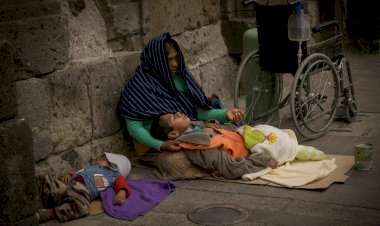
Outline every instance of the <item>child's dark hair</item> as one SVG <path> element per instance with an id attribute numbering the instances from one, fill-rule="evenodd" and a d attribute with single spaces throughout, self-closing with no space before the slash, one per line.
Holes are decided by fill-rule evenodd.
<path id="1" fill-rule="evenodd" d="M 150 133 L 152 136 L 153 137 L 160 140 L 168 140 L 168 136 L 169 132 L 173 131 L 173 128 L 168 125 L 168 123 L 159 116 L 156 116 L 153 120 L 152 127 L 151 125 Z"/>

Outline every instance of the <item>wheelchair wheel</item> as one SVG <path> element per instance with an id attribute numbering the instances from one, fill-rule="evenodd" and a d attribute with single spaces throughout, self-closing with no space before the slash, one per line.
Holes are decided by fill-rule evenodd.
<path id="1" fill-rule="evenodd" d="M 252 125 L 255 124 L 264 123 L 268 124 L 273 120 L 273 116 L 277 109 L 276 108 L 281 98 L 282 86 L 282 81 L 280 75 L 267 72 L 260 69 L 258 50 L 254 50 L 247 55 L 242 61 L 238 70 L 234 93 L 234 107 L 237 108 L 245 109 L 246 114 L 245 123 Z"/>
<path id="2" fill-rule="evenodd" d="M 345 106 L 346 121 L 350 123 L 355 121 L 358 113 L 357 106 L 354 100 L 348 100 L 350 101 L 346 101 Z"/>
<path id="3" fill-rule="evenodd" d="M 339 90 L 340 90 L 337 73 L 333 63 L 326 55 L 318 53 L 314 53 L 303 60 L 295 75 L 291 91 L 290 104 L 291 113 L 294 124 L 299 133 L 305 137 L 311 139 L 318 138 L 327 132 L 334 118 L 339 98 Z"/>
<path id="4" fill-rule="evenodd" d="M 345 113 L 346 121 L 350 123 L 355 121 L 358 114 L 358 112 L 356 102 L 355 93 L 351 73 L 349 61 L 344 57 L 342 56 L 341 61 L 340 59 L 341 65 L 340 63 L 341 67 L 338 67 L 338 72 L 340 80 L 341 80 L 340 87 L 343 92 L 344 99 L 343 99 L 342 103 L 345 108 Z"/>

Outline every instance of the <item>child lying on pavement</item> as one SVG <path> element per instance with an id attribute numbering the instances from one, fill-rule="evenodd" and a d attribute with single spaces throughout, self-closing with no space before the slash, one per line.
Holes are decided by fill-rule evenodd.
<path id="1" fill-rule="evenodd" d="M 206 123 L 198 121 L 193 122 L 185 115 L 178 112 L 174 114 L 170 113 L 164 114 L 158 117 L 153 123 L 151 133 L 154 138 L 165 140 L 170 139 L 174 139 L 181 142 L 180 144 L 190 161 L 194 164 L 217 175 L 223 176 L 224 178 L 231 179 L 240 178 L 244 175 L 261 171 L 268 167 L 273 168 L 277 168 L 277 161 L 272 158 L 265 153 L 258 155 L 249 155 L 249 150 L 245 147 L 243 139 L 239 134 L 234 131 L 229 131 L 221 128 L 220 124 L 210 122 Z"/>
<path id="2" fill-rule="evenodd" d="M 114 200 L 114 204 L 120 205 L 124 204 L 131 191 L 125 179 L 131 170 L 131 165 L 128 159 L 123 155 L 105 152 L 99 159 L 96 165 L 87 167 L 74 173 L 70 172 L 66 173 L 61 180 L 54 178 L 50 175 L 41 176 L 37 177 L 40 205 L 38 212 L 36 213 L 39 223 L 45 222 L 54 219 L 64 222 L 83 217 L 89 214 L 89 202 L 100 197 L 100 191 L 104 190 L 110 187 L 114 187 L 116 194 Z"/>

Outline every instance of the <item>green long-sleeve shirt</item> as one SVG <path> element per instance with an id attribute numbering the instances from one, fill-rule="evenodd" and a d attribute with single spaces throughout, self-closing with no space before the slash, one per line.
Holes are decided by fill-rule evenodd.
<path id="1" fill-rule="evenodd" d="M 159 140 L 155 138 L 150 135 L 150 129 L 152 124 L 152 120 L 139 121 L 135 120 L 127 119 L 126 117 L 126 123 L 129 134 L 133 137 L 135 141 L 149 147 L 159 150 L 164 141 Z M 228 119 L 226 117 L 226 113 L 227 109 L 211 109 L 197 108 L 198 119 L 206 121 L 212 119 L 218 120 L 219 122 L 224 123 L 228 122 Z M 190 92 L 181 77 L 176 74 L 173 78 L 176 88 L 186 93 Z"/>

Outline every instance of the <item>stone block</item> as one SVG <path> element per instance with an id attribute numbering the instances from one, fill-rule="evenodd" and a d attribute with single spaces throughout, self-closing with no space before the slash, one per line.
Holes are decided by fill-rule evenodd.
<path id="1" fill-rule="evenodd" d="M 96 162 L 92 161 L 92 152 L 91 143 L 88 143 L 82 146 L 78 146 L 65 152 L 60 155 L 62 159 L 63 160 L 68 162 L 69 163 L 73 170 L 79 170 L 90 165 L 96 164 Z"/>
<path id="2" fill-rule="evenodd" d="M 73 16 L 77 16 L 82 10 L 86 8 L 86 4 L 85 0 L 68 0 L 69 7 L 70 11 L 71 12 Z"/>
<path id="3" fill-rule="evenodd" d="M 131 145 L 126 141 L 125 140 L 123 136 L 123 133 L 121 131 L 117 133 L 110 136 L 104 137 L 100 139 L 95 140 L 91 142 L 92 148 L 92 159 L 94 164 L 96 160 L 99 157 L 101 152 L 105 151 L 113 153 L 118 153 L 122 154 L 126 156 L 130 159 L 134 158 L 134 152 Z"/>
<path id="4" fill-rule="evenodd" d="M 88 71 L 85 67 L 81 67 L 71 67 L 61 71 L 56 72 L 47 76 L 49 94 L 51 99 L 50 114 L 51 112 L 51 137 L 54 151 L 59 152 L 68 150 L 75 146 L 80 146 L 90 141 L 92 134 L 91 105 L 90 107 L 88 84 L 89 85 Z"/>
<path id="5" fill-rule="evenodd" d="M 142 22 L 143 26 L 143 33 L 147 35 L 143 38 L 145 38 L 144 43 L 146 43 L 153 37 L 163 32 L 161 31 L 167 31 L 174 35 L 179 34 L 187 30 L 193 30 L 200 27 L 203 23 L 203 9 L 202 0 L 195 0 L 191 1 L 183 0 L 179 0 L 177 1 L 143 1 L 142 4 L 143 18 Z M 163 13 L 166 16 L 162 16 Z"/>
<path id="6" fill-rule="evenodd" d="M 10 43 L 6 41 L 0 41 L 0 121 L 10 118 L 14 118 L 17 113 L 17 96 L 15 82 L 15 74 L 13 60 L 12 47 Z"/>
<path id="7" fill-rule="evenodd" d="M 131 159 L 133 155 L 132 145 L 131 147 L 124 139 L 121 131 L 120 131 L 112 135 L 91 141 L 81 146 L 77 146 L 59 154 L 55 155 L 51 155 L 43 161 L 36 163 L 35 168 L 36 175 L 50 174 L 58 177 L 62 176 L 64 172 L 71 171 L 76 171 L 88 166 L 96 164 L 96 162 L 102 152 L 106 151 L 114 153 L 118 153 L 126 155 L 127 157 Z"/>
<path id="8" fill-rule="evenodd" d="M 251 10 L 244 10 L 238 11 L 235 13 L 236 17 L 236 19 L 241 18 L 249 19 L 249 18 L 253 19 L 251 18 L 256 18 L 256 11 L 253 9 L 249 9 Z"/>
<path id="9" fill-rule="evenodd" d="M 112 54 L 111 50 L 108 46 L 107 41 L 107 31 L 104 19 L 100 14 L 98 9 L 94 2 L 95 1 L 86 1 L 85 8 L 78 12 L 76 16 L 70 16 L 68 22 L 68 31 L 70 35 L 70 60 L 75 61 L 86 61 L 90 60 L 95 57 L 107 57 Z"/>
<path id="10" fill-rule="evenodd" d="M 141 63 L 140 60 L 141 51 L 137 51 L 133 52 L 122 52 L 114 54 L 114 57 L 116 60 L 117 67 L 122 77 L 123 81 L 122 85 L 124 85 L 134 76 L 135 72 L 137 66 Z"/>
<path id="11" fill-rule="evenodd" d="M 14 48 L 14 59 L 16 67 L 17 79 L 15 80 L 28 78 L 33 76 L 46 74 L 58 69 L 62 69 L 68 60 L 69 50 L 69 39 L 70 35 L 68 31 L 68 23 L 67 16 L 62 14 L 49 16 L 28 18 L 24 20 L 20 20 L 0 23 L 0 39 L 9 40 Z"/>
<path id="12" fill-rule="evenodd" d="M 245 1 L 243 0 L 238 0 L 235 7 L 236 12 L 235 13 L 237 14 L 237 18 L 239 18 L 244 17 L 242 18 L 250 17 L 254 17 L 255 15 L 255 4 L 245 5 L 244 4 Z M 271 1 L 272 2 L 274 1 L 272 0 L 264 0 L 260 2 L 260 0 L 256 1 L 259 2 L 261 4 L 267 4 L 267 3 L 263 1 L 267 1 L 269 5 Z M 277 1 L 281 1 L 283 0 L 279 0 Z M 277 3 L 272 3 L 275 4 Z"/>
<path id="13" fill-rule="evenodd" d="M 264 5 L 288 5 L 289 1 L 287 0 L 256 0 L 257 3 Z"/>
<path id="14" fill-rule="evenodd" d="M 236 1 L 238 0 L 220 0 L 220 5 L 221 13 L 223 14 L 230 13 L 234 13 L 236 10 L 236 3 L 237 5 Z"/>
<path id="15" fill-rule="evenodd" d="M 94 1 L 97 8 L 101 15 L 106 27 L 107 40 L 110 48 L 115 51 L 119 51 L 123 50 L 130 51 L 135 51 L 142 48 L 142 37 L 141 20 L 142 16 L 141 7 L 141 1 L 123 1 L 101 0 Z"/>
<path id="16" fill-rule="evenodd" d="M 123 37 L 120 39 L 110 40 L 108 43 L 111 49 L 116 52 L 117 51 L 123 51 L 121 50 L 130 51 L 136 51 L 140 50 L 144 47 L 143 42 L 143 36 L 141 35 L 133 35 L 129 37 Z"/>
<path id="17" fill-rule="evenodd" d="M 34 158 L 36 162 L 47 157 L 53 150 L 50 127 L 51 118 L 49 110 L 50 98 L 47 88 L 46 79 L 32 78 L 31 79 L 19 81 L 16 83 L 18 96 L 17 102 L 18 104 L 18 118 L 24 118 L 28 124 L 31 128 L 33 136 L 33 142 Z"/>
<path id="18" fill-rule="evenodd" d="M 111 4 L 113 5 L 117 5 L 124 4 L 127 2 L 132 2 L 135 0 L 130 1 L 132 0 L 105 0 L 107 1 Z"/>
<path id="19" fill-rule="evenodd" d="M 204 19 L 202 23 L 203 26 L 217 23 L 220 19 L 220 11 L 221 13 L 220 4 L 220 0 L 204 0 L 203 2 L 202 0 L 203 13 Z"/>
<path id="20" fill-rule="evenodd" d="M 4 1 L 1 3 L 0 14 L 0 22 L 13 21 L 36 17 L 54 15 L 61 13 L 61 4 L 59 0 L 19 0 L 17 1 Z"/>
<path id="21" fill-rule="evenodd" d="M 221 16 L 222 20 L 230 20 L 242 18 L 250 18 L 255 17 L 255 9 L 254 4 L 246 5 L 244 5 L 245 0 L 221 0 L 220 6 L 221 10 Z"/>
<path id="22" fill-rule="evenodd" d="M 1 176 L 0 185 L 1 190 L 0 193 L 0 225 L 16 225 L 21 221 L 26 223 L 22 225 L 36 225 L 35 218 L 32 217 L 37 210 L 36 191 L 36 184 L 34 174 L 35 171 L 34 166 L 32 138 L 32 134 L 30 128 L 24 120 L 17 119 L 13 119 L 0 123 L 0 178 Z M 22 219 L 28 219 L 27 223 Z"/>
<path id="23" fill-rule="evenodd" d="M 232 20 L 223 20 L 221 23 L 221 28 L 225 43 L 228 49 L 229 54 L 234 55 L 238 55 L 242 54 L 243 50 L 243 36 L 246 31 L 251 28 L 256 26 L 256 20 L 254 19 L 234 19 Z"/>
<path id="24" fill-rule="evenodd" d="M 125 50 L 126 51 L 135 51 L 143 48 L 143 38 L 141 32 L 141 12 L 140 7 L 142 3 L 140 2 L 126 2 L 110 6 L 111 12 L 108 17 L 105 17 L 107 28 L 109 46 L 115 51 Z"/>
<path id="25" fill-rule="evenodd" d="M 228 53 L 223 37 L 221 33 L 220 23 L 214 24 L 208 26 L 202 27 L 193 31 L 188 31 L 180 35 L 173 37 L 173 39 L 177 40 L 182 50 L 186 60 L 187 65 L 191 68 L 194 68 L 204 64 L 206 64 L 224 56 L 228 55 Z"/>
<path id="26" fill-rule="evenodd" d="M 119 73 L 115 63 L 108 60 L 106 61 L 96 62 L 89 65 L 88 64 L 90 81 L 89 86 L 89 95 L 91 102 L 91 111 L 93 128 L 93 137 L 98 138 L 116 133 L 120 128 L 120 124 L 117 113 L 117 108 L 121 91 L 124 84 L 121 74 Z"/>
<path id="27" fill-rule="evenodd" d="M 92 154 L 91 149 L 91 144 L 90 142 L 80 146 L 78 146 L 56 155 L 51 155 L 43 161 L 36 163 L 35 167 L 36 175 L 44 175 L 49 174 L 57 177 L 61 177 L 65 172 L 72 171 L 76 171 L 88 166 L 91 165 L 92 160 L 91 158 Z"/>
<path id="28" fill-rule="evenodd" d="M 141 63 L 140 60 L 140 56 L 141 52 L 139 51 L 135 51 L 137 52 L 121 52 L 114 55 L 114 56 L 116 60 L 117 67 L 122 78 L 122 87 L 121 85 L 119 96 L 117 100 L 119 101 L 120 99 L 120 95 L 124 87 L 133 76 L 134 76 L 136 67 Z M 129 140 L 129 136 L 127 133 L 125 125 L 123 119 L 121 122 L 119 118 L 119 120 L 120 126 L 125 134 L 124 138 L 123 139 L 127 141 L 127 145 L 131 150 L 133 146 L 133 145 Z M 130 156 L 128 157 L 132 157 L 134 156 Z"/>
<path id="29" fill-rule="evenodd" d="M 203 89 L 208 97 L 212 94 L 217 94 L 220 98 L 227 99 L 233 95 L 234 86 L 235 82 L 237 68 L 236 67 L 228 56 L 223 57 L 200 67 L 200 82 Z"/>
<path id="30" fill-rule="evenodd" d="M 190 69 L 190 71 L 195 79 L 199 84 L 201 86 L 202 86 L 201 73 L 200 67 L 198 67 Z"/>
<path id="31" fill-rule="evenodd" d="M 113 19 L 112 23 L 114 26 L 113 31 L 116 36 L 121 37 L 125 36 L 129 36 L 132 34 L 139 34 L 140 30 L 140 15 L 139 2 L 125 2 L 124 4 L 120 4 L 111 6 L 112 15 L 112 19 Z"/>

